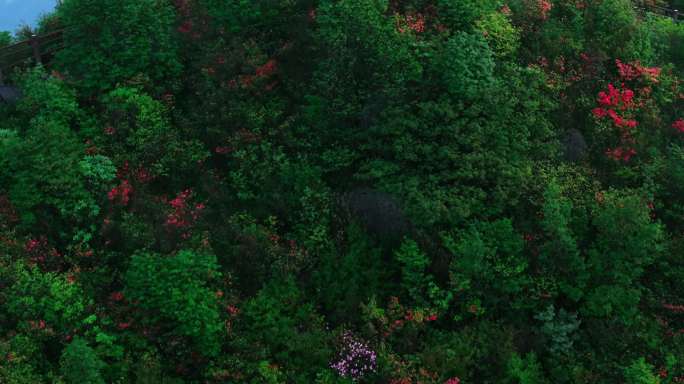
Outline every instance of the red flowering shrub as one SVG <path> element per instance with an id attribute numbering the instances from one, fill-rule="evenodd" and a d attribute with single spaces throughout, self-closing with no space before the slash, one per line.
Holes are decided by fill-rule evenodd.
<path id="1" fill-rule="evenodd" d="M 132 324 L 131 322 L 120 322 L 117 324 L 117 328 L 121 330 L 124 330 L 129 328 Z"/>
<path id="2" fill-rule="evenodd" d="M 143 184 L 148 182 L 152 180 L 154 178 L 153 177 L 147 169 L 143 167 L 139 167 L 141 168 L 138 168 L 135 174 L 135 177 L 138 182 Z"/>
<path id="3" fill-rule="evenodd" d="M 113 202 L 117 202 L 124 206 L 126 206 L 129 202 L 133 189 L 128 180 L 124 180 L 118 185 L 111 189 L 108 193 L 108 199 Z"/>
<path id="4" fill-rule="evenodd" d="M 545 21 L 548 17 L 551 10 L 553 6 L 552 2 L 549 0 L 537 0 L 537 6 L 539 14 L 538 14 L 540 19 Z"/>
<path id="5" fill-rule="evenodd" d="M 593 109 L 592 113 L 597 120 L 601 120 L 608 117 L 620 133 L 620 146 L 613 148 L 608 148 L 605 153 L 609 158 L 619 161 L 628 161 L 636 154 L 636 150 L 632 147 L 635 143 L 632 132 L 638 125 L 637 121 L 626 116 L 634 111 L 638 105 L 635 101 L 635 92 L 622 84 L 622 90 L 618 89 L 610 82 L 606 91 L 599 92 L 597 99 L 599 106 Z"/>
<path id="6" fill-rule="evenodd" d="M 404 16 L 397 15 L 397 30 L 401 33 L 405 33 L 410 30 L 416 33 L 421 33 L 425 31 L 425 20 L 424 16 L 420 13 L 411 13 Z"/>
<path id="7" fill-rule="evenodd" d="M 265 77 L 270 76 L 276 72 L 277 68 L 277 63 L 275 59 L 270 59 L 264 64 L 263 65 L 256 68 L 256 76 L 259 77 Z"/>
<path id="8" fill-rule="evenodd" d="M 620 134 L 620 144 L 613 148 L 608 148 L 605 152 L 606 156 L 614 160 L 627 162 L 637 153 L 634 147 L 635 141 L 633 133 L 639 122 L 628 116 L 636 114 L 638 108 L 645 105 L 645 99 L 649 98 L 652 91 L 650 83 L 658 82 L 661 71 L 659 67 L 644 67 L 639 62 L 623 63 L 620 59 L 615 60 L 621 85 L 620 89 L 609 82 L 607 90 L 599 92 L 597 99 L 599 106 L 593 109 L 592 113 L 598 121 L 608 117 L 612 122 L 613 126 L 617 128 Z M 640 97 L 637 98 L 636 92 L 624 83 L 629 82 L 640 92 Z M 643 85 L 644 80 L 647 84 Z"/>
<path id="9" fill-rule="evenodd" d="M 626 64 L 621 62 L 618 58 L 615 61 L 617 66 L 620 77 L 624 80 L 634 80 L 642 77 L 647 80 L 653 82 L 657 82 L 657 79 L 661 73 L 661 69 L 657 67 L 643 67 L 638 61 Z"/>
<path id="10" fill-rule="evenodd" d="M 636 155 L 636 150 L 632 148 L 617 147 L 613 149 L 610 148 L 605 151 L 606 155 L 610 158 L 617 161 L 621 160 L 626 162 L 630 160 L 632 156 Z"/>
<path id="11" fill-rule="evenodd" d="M 179 193 L 174 199 L 169 202 L 172 210 L 167 216 L 165 223 L 166 227 L 170 229 L 176 229 L 181 231 L 181 237 L 185 239 L 190 236 L 189 229 L 191 227 L 196 223 L 205 207 L 204 203 L 197 203 L 193 205 L 189 203 L 192 195 L 192 190 L 188 189 Z"/>
<path id="12" fill-rule="evenodd" d="M 679 119 L 673 123 L 672 126 L 672 127 L 676 129 L 680 132 L 684 133 L 684 119 Z"/>
<path id="13" fill-rule="evenodd" d="M 124 296 L 122 292 L 118 291 L 114 292 L 112 292 L 109 299 L 115 302 L 119 302 L 123 300 L 124 300 Z"/>
<path id="14" fill-rule="evenodd" d="M 106 135 L 111 136 L 115 134 L 116 133 L 116 129 L 110 125 L 108 125 L 103 128 L 103 133 Z"/>
<path id="15" fill-rule="evenodd" d="M 252 86 L 255 81 L 260 79 L 264 79 L 269 77 L 276 73 L 278 68 L 278 62 L 274 59 L 270 59 L 262 65 L 257 67 L 254 75 L 243 75 L 239 76 L 240 84 L 244 87 L 248 87 Z M 228 87 L 231 88 L 235 87 L 236 84 L 234 79 L 228 82 Z"/>
<path id="16" fill-rule="evenodd" d="M 182 33 L 189 33 L 192 29 L 192 21 L 188 20 L 186 20 L 178 27 L 178 31 Z"/>
<path id="17" fill-rule="evenodd" d="M 61 267 L 64 261 L 61 253 L 56 249 L 48 244 L 46 236 L 42 236 L 37 239 L 33 238 L 27 240 L 25 244 L 24 249 L 31 263 L 35 263 L 43 270 L 59 270 Z"/>
<path id="18" fill-rule="evenodd" d="M 663 308 L 675 313 L 684 313 L 684 305 L 678 305 L 665 303 L 664 305 L 663 303 Z"/>
<path id="19" fill-rule="evenodd" d="M 214 151 L 218 154 L 227 154 L 233 151 L 232 147 L 228 146 L 219 146 L 214 149 Z"/>
<path id="20" fill-rule="evenodd" d="M 42 330 L 46 328 L 46 324 L 45 320 L 41 320 L 43 319 L 36 321 L 28 321 L 28 322 L 30 329 L 35 330 Z"/>

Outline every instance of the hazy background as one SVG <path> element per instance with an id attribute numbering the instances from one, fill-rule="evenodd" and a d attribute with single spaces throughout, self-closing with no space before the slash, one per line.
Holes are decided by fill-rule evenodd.
<path id="1" fill-rule="evenodd" d="M 36 22 L 41 14 L 50 11 L 55 7 L 57 0 L 0 0 L 0 31 L 9 31 L 14 32 L 21 24 L 27 24 L 35 26 Z"/>

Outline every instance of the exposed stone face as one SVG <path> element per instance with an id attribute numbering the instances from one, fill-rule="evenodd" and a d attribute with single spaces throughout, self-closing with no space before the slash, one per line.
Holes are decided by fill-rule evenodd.
<path id="1" fill-rule="evenodd" d="M 585 153 L 587 148 L 587 144 L 582 134 L 579 130 L 575 129 L 571 129 L 566 132 L 563 142 L 564 158 L 567 161 L 574 162 L 579 161 L 583 157 Z"/>
<path id="2" fill-rule="evenodd" d="M 342 195 L 340 203 L 344 208 L 348 209 L 349 213 L 363 224 L 368 232 L 380 237 L 385 238 L 399 237 L 407 233 L 411 226 L 409 221 L 404 215 L 400 206 L 394 197 L 387 193 L 366 188 L 361 188 L 353 190 Z"/>
<path id="3" fill-rule="evenodd" d="M 5 103 L 16 103 L 22 96 L 21 92 L 18 88 L 9 86 L 0 86 L 0 103 L 4 102 Z"/>

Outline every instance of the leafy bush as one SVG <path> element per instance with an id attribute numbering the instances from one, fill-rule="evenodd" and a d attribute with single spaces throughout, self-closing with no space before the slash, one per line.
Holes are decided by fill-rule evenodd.
<path id="1" fill-rule="evenodd" d="M 169 3 L 155 0 L 131 1 L 105 0 L 75 0 L 62 3 L 57 12 L 62 24 L 69 26 L 64 33 L 65 48 L 57 54 L 57 65 L 63 72 L 72 76 L 85 94 L 90 95 L 111 90 L 118 84 L 133 80 L 141 75 L 145 84 L 150 90 L 161 91 L 174 82 L 182 69 L 177 56 L 177 42 L 173 29 L 175 18 L 173 9 Z"/>
<path id="2" fill-rule="evenodd" d="M 66 383 L 73 384 L 79 383 L 94 384 L 102 384 L 105 382 L 100 375 L 100 370 L 103 368 L 104 364 L 97 356 L 92 348 L 88 346 L 86 341 L 77 337 L 65 348 L 60 359 L 62 372 L 64 376 Z"/>
<path id="3" fill-rule="evenodd" d="M 204 355 L 213 356 L 219 353 L 223 328 L 217 301 L 211 288 L 212 282 L 221 277 L 215 256 L 203 253 L 184 250 L 174 255 L 166 256 L 145 252 L 132 255 L 130 266 L 125 277 L 125 296 L 138 303 L 136 307 L 140 308 L 139 321 L 145 326 L 157 326 L 166 337 L 177 337 L 188 338 L 195 347 Z"/>

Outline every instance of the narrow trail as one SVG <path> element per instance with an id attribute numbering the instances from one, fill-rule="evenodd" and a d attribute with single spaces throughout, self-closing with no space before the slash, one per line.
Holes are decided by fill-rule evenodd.
<path id="1" fill-rule="evenodd" d="M 652 13 L 671 18 L 676 22 L 684 22 L 684 10 L 681 10 L 650 4 L 643 1 L 639 1 L 635 2 L 634 9 L 638 12 L 643 14 L 648 13 Z"/>
<path id="2" fill-rule="evenodd" d="M 4 84 L 3 72 L 5 74 L 10 72 L 12 68 L 26 63 L 30 61 L 34 64 L 43 62 L 45 58 L 50 56 L 64 47 L 63 35 L 64 29 L 60 29 L 43 35 L 34 35 L 29 39 L 18 42 L 0 49 L 0 85 Z M 651 13 L 670 18 L 677 22 L 684 22 L 684 10 L 679 10 L 655 5 L 642 1 L 637 1 L 634 6 L 635 11 L 641 14 Z"/>
<path id="3" fill-rule="evenodd" d="M 33 64 L 42 63 L 45 59 L 64 47 L 63 36 L 64 29 L 60 29 L 43 35 L 34 35 L 29 39 L 18 42 L 2 48 L 0 48 L 0 85 L 2 85 L 4 80 L 3 75 L 9 73 L 12 68 L 26 63 L 31 60 Z"/>

